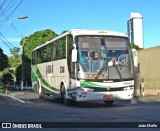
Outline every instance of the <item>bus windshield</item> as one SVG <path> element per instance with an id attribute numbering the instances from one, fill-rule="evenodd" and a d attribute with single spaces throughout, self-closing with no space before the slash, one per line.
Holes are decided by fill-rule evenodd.
<path id="1" fill-rule="evenodd" d="M 119 79 L 132 78 L 133 76 L 133 65 L 132 60 L 131 53 L 128 48 L 128 40 L 127 38 L 119 37 L 104 36 L 100 37 L 86 36 L 79 36 L 78 38 L 77 36 L 77 41 L 79 57 L 79 73 L 84 75 L 85 74 L 87 80 L 88 78 L 92 79 L 97 77 L 99 79 Z"/>

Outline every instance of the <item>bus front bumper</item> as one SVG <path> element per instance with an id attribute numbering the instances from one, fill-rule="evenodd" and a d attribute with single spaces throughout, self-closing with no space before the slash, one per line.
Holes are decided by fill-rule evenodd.
<path id="1" fill-rule="evenodd" d="M 86 91 L 82 91 L 77 89 L 77 92 L 76 101 L 87 101 L 106 100 L 107 97 L 107 100 L 129 100 L 133 98 L 133 94 L 134 90 L 132 89 L 133 90 L 124 91 L 108 92 L 98 92 Z"/>

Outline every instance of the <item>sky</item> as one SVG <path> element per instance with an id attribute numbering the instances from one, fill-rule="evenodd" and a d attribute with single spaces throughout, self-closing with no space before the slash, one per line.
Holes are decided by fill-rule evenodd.
<path id="1" fill-rule="evenodd" d="M 4 27 L 0 27 L 0 31 L 7 40 L 14 46 L 22 47 L 19 44 L 21 39 L 26 36 L 33 34 L 34 32 L 49 29 L 53 30 L 55 33 L 60 34 L 65 30 L 76 29 L 74 28 L 91 29 L 108 30 L 120 32 L 127 34 L 127 22 L 130 18 L 131 12 L 139 13 L 142 15 L 143 19 L 144 48 L 148 48 L 160 45 L 160 4 L 160 0 L 24 0 L 21 4 L 16 10 L 9 18 L 10 22 L 9 21 L 5 23 Z M 0 48 L 2 48 L 5 54 L 10 55 L 9 46 L 8 48 L 0 38 Z M 14 19 L 19 16 L 28 16 L 28 19 Z M 0 15 L 0 25 L 2 25 L 1 19 L 5 16 Z M 12 23 L 16 29 L 16 30 L 12 28 L 10 21 Z M 1 5 L 4 0 L 0 0 Z M 19 1 L 15 0 L 13 1 Z"/>

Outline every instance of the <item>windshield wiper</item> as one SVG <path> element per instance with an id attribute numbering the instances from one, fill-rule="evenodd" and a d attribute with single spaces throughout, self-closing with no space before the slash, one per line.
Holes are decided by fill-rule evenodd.
<path id="1" fill-rule="evenodd" d="M 120 80 L 123 80 L 122 76 L 119 70 L 117 65 L 114 63 L 113 64 L 116 69 L 116 72 L 117 70 L 119 77 L 120 75 Z"/>
<path id="2" fill-rule="evenodd" d="M 107 60 L 103 65 L 101 69 L 99 71 L 95 77 L 95 79 L 99 79 L 98 78 L 101 74 L 105 68 L 105 66 L 107 71 Z"/>
<path id="3" fill-rule="evenodd" d="M 107 69 L 107 62 L 105 62 L 102 67 L 97 74 L 95 78 L 96 79 L 98 79 L 102 72 L 103 72 L 106 66 L 106 71 Z M 117 65 L 114 63 L 113 64 L 113 65 L 115 68 L 119 76 L 120 76 L 120 80 L 123 80 L 122 76 L 119 70 Z"/>

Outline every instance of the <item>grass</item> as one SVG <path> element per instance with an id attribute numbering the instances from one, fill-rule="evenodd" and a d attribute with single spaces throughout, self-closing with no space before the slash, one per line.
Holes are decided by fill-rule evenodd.
<path id="1" fill-rule="evenodd" d="M 19 91 L 21 89 L 15 89 L 15 87 L 7 87 L 8 93 L 10 93 L 14 91 Z M 0 87 L 0 92 L 1 94 L 5 94 L 6 90 L 5 86 L 4 88 L 3 86 L 1 89 Z"/>

